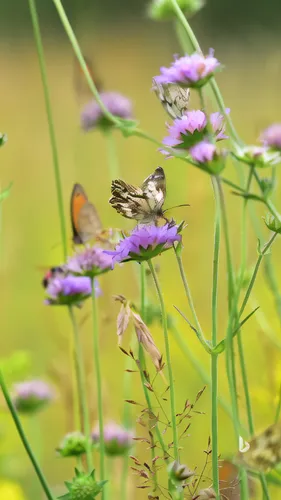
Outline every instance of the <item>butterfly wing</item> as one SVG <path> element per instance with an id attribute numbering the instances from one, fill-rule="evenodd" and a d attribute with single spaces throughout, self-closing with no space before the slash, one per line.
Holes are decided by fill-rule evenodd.
<path id="1" fill-rule="evenodd" d="M 248 451 L 244 453 L 240 453 L 238 460 L 242 462 L 246 467 L 263 472 L 266 472 L 276 466 L 281 460 L 281 421 L 268 428 L 262 433 L 252 439 L 249 443 L 250 446 Z"/>
<path id="2" fill-rule="evenodd" d="M 117 212 L 127 218 L 142 221 L 150 211 L 150 208 L 145 198 L 144 199 L 144 194 L 141 188 L 128 184 L 118 178 L 117 180 L 112 181 L 111 190 L 112 196 L 109 201 L 109 202 Z"/>
<path id="3" fill-rule="evenodd" d="M 167 113 L 174 119 L 179 118 L 188 110 L 188 108 L 190 97 L 190 88 L 183 88 L 176 84 L 168 84 L 164 85 L 160 84 L 153 80 L 153 87 L 152 87 Z"/>
<path id="4" fill-rule="evenodd" d="M 73 235 L 73 242 L 77 244 L 83 244 L 89 240 L 95 237 L 102 227 L 97 211 L 92 203 L 89 202 L 86 194 L 83 188 L 80 184 L 75 184 L 72 191 L 71 200 L 71 219 Z"/>
<path id="5" fill-rule="evenodd" d="M 150 207 L 152 212 L 156 214 L 161 211 L 166 197 L 166 180 L 164 171 L 162 167 L 157 167 L 153 174 L 147 177 L 144 181 L 141 188 L 146 199 Z"/>

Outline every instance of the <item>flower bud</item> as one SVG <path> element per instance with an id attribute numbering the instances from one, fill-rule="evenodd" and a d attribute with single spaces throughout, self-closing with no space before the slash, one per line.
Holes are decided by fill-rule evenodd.
<path id="1" fill-rule="evenodd" d="M 95 478 L 95 471 L 88 475 L 75 469 L 75 478 L 70 482 L 66 482 L 65 484 L 69 492 L 69 493 L 58 498 L 64 500 L 92 500 L 101 492 L 104 485 L 107 481 L 97 482 Z"/>
<path id="2" fill-rule="evenodd" d="M 115 423 L 111 422 L 104 426 L 104 439 L 105 451 L 107 455 L 112 456 L 117 456 L 124 455 L 131 447 L 133 443 L 133 436 L 131 432 Z M 98 427 L 92 432 L 92 438 L 94 443 L 99 443 L 100 437 L 100 432 Z"/>
<path id="3" fill-rule="evenodd" d="M 66 434 L 61 442 L 59 447 L 57 448 L 57 452 L 63 457 L 76 456 L 80 456 L 86 452 L 87 439 L 80 431 L 76 431 L 71 433 Z"/>
<path id="4" fill-rule="evenodd" d="M 148 16 L 152 19 L 158 21 L 173 19 L 175 16 L 175 12 L 172 5 L 170 0 L 152 0 L 148 8 Z M 180 8 L 185 14 L 189 18 L 202 8 L 204 5 L 204 0 L 176 0 Z"/>
<path id="5" fill-rule="evenodd" d="M 39 380 L 32 380 L 30 381 L 22 382 L 15 385 L 13 391 L 13 402 L 15 407 L 19 413 L 30 414 L 36 413 L 45 407 L 48 403 L 54 399 L 54 394 L 51 388 L 48 384 L 43 381 Z"/>
<path id="6" fill-rule="evenodd" d="M 175 482 L 181 482 L 193 476 L 194 475 L 194 471 L 193 471 L 187 467 L 187 466 L 176 461 L 175 461 L 169 465 L 168 470 L 171 479 Z"/>
<path id="7" fill-rule="evenodd" d="M 281 220 L 280 220 L 269 213 L 268 212 L 264 220 L 266 225 L 270 230 L 279 234 L 281 234 Z"/>

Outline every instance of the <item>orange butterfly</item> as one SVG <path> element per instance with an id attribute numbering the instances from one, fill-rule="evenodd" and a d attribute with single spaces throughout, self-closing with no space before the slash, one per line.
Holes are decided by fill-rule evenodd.
<path id="1" fill-rule="evenodd" d="M 75 244 L 85 244 L 89 240 L 93 239 L 102 232 L 102 227 L 100 219 L 96 209 L 93 204 L 89 200 L 81 184 L 75 183 L 71 195 L 71 204 L 70 208 L 72 229 L 73 234 L 72 239 Z"/>

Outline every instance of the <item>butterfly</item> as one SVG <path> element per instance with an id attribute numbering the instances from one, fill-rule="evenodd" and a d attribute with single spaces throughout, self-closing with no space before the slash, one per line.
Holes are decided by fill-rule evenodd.
<path id="1" fill-rule="evenodd" d="M 247 468 L 257 470 L 261 472 L 266 472 L 275 467 L 281 460 L 281 421 L 272 425 L 260 434 L 251 439 L 248 444 L 249 446 L 248 451 L 244 452 L 240 452 L 237 458 L 239 462 L 244 464 Z"/>
<path id="2" fill-rule="evenodd" d="M 65 276 L 66 272 L 63 266 L 55 266 L 53 267 L 52 267 L 46 272 L 42 281 L 42 286 L 45 288 L 47 288 L 51 280 L 58 277 L 62 277 Z"/>
<path id="3" fill-rule="evenodd" d="M 225 500 L 240 500 L 240 492 L 239 471 L 238 467 L 229 460 L 224 459 L 219 461 L 219 480 L 221 497 Z M 250 496 L 252 498 L 256 491 L 255 484 L 254 480 L 248 475 L 247 477 Z"/>
<path id="4" fill-rule="evenodd" d="M 166 197 L 166 180 L 164 171 L 162 167 L 157 167 L 155 171 L 145 179 L 140 188 L 126 183 L 119 179 L 112 181 L 111 190 L 112 196 L 109 201 L 109 202 L 117 212 L 127 218 L 136 220 L 142 224 L 148 224 L 152 222 L 157 222 L 159 218 L 165 219 L 164 212 L 162 208 Z"/>
<path id="5" fill-rule="evenodd" d="M 76 183 L 73 187 L 71 198 L 70 208 L 72 229 L 73 235 L 72 239 L 75 244 L 85 244 L 89 240 L 95 238 L 102 231 L 102 227 L 100 219 L 96 209 L 93 204 L 88 201 L 88 198 L 81 184 Z"/>
<path id="6" fill-rule="evenodd" d="M 157 82 L 153 78 L 153 85 L 152 90 L 154 90 L 158 98 L 162 104 L 167 113 L 174 119 L 182 117 L 188 109 L 189 102 L 190 98 L 190 88 L 183 88 L 176 84 L 167 84 L 163 85 Z"/>

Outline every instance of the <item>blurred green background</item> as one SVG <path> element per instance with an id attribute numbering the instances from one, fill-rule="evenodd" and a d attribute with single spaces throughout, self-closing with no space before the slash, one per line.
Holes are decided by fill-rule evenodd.
<path id="1" fill-rule="evenodd" d="M 24 419 L 25 428 L 49 480 L 58 493 L 63 492 L 63 481 L 72 477 L 74 462 L 56 458 L 55 449 L 63 435 L 74 427 L 70 409 L 71 372 L 70 351 L 71 328 L 67 312 L 62 308 L 49 308 L 43 305 L 44 294 L 41 286 L 42 266 L 61 264 L 62 251 L 50 145 L 40 76 L 27 2 L 12 0 L 1 3 L 0 61 L 1 131 L 8 134 L 9 141 L 1 151 L 1 189 L 13 180 L 11 195 L 1 207 L 1 358 L 10 357 L 14 351 L 21 350 L 27 353 L 20 370 L 8 374 L 10 383 L 26 377 L 41 377 L 51 381 L 57 386 L 58 397 L 55 403 L 34 420 Z M 218 81 L 239 133 L 247 143 L 255 142 L 262 128 L 280 119 L 281 96 L 280 91 L 281 63 L 280 2 L 211 0 L 192 22 L 204 51 L 213 46 L 225 69 L 218 76 Z M 133 99 L 135 114 L 142 127 L 160 140 L 164 137 L 167 118 L 151 89 L 151 78 L 180 51 L 172 23 L 157 24 L 145 18 L 146 6 L 144 1 L 68 1 L 64 3 L 85 55 L 93 61 L 95 72 L 102 80 L 106 90 L 118 90 Z M 77 95 L 74 84 L 75 59 L 51 1 L 39 0 L 39 9 L 58 146 L 69 239 L 69 252 L 72 252 L 69 213 L 69 199 L 73 183 L 81 182 L 100 213 L 104 226 L 132 227 L 107 205 L 110 194 L 110 176 L 107 169 L 108 158 L 105 138 L 98 131 L 86 134 L 80 131 L 80 108 L 90 97 L 86 93 Z M 125 139 L 116 131 L 115 136 L 121 176 L 128 181 L 138 184 L 160 164 L 165 167 L 167 178 L 167 207 L 180 203 L 190 203 L 191 208 L 174 211 L 174 217 L 189 222 L 184 234 L 184 262 L 200 321 L 207 335 L 210 331 L 211 287 L 214 201 L 209 177 L 182 162 L 164 159 L 151 143 L 135 138 Z M 117 347 L 115 324 L 118 308 L 112 300 L 112 294 L 122 294 L 138 303 L 138 285 L 133 264 L 129 264 L 101 278 L 102 293 L 100 316 L 105 419 L 121 421 L 124 404 L 123 384 L 125 359 Z M 243 332 L 255 422 L 259 431 L 273 422 L 281 376 L 280 351 L 268 338 L 264 329 L 253 318 Z M 21 484 L 26 499 L 40 499 L 39 489 L 30 465 L 3 403 L 0 424 L 1 477 L 0 482 L 5 500 L 21 500 L 20 494 L 7 489 L 7 480 Z M 209 369 L 209 361 L 190 329 L 178 317 L 173 305 L 189 313 L 172 251 L 159 258 L 161 280 L 169 312 L 176 316 L 183 339 L 205 368 Z M 193 416 L 190 436 L 183 443 L 182 461 L 192 468 L 202 466 L 210 428 L 210 392 L 208 387 L 197 406 L 205 414 Z M 204 383 L 171 338 L 178 409 L 182 408 L 186 399 L 193 400 Z M 260 273 L 254 292 L 270 331 L 278 340 L 280 329 L 272 298 Z M 91 318 L 86 316 L 81 329 L 88 372 L 88 391 L 91 402 L 92 423 L 97 419 L 95 385 L 91 369 Z M 231 196 L 226 188 L 232 240 L 236 261 L 239 265 L 239 244 L 241 199 Z M 236 451 L 231 420 L 220 410 L 219 446 L 222 456 L 230 456 Z M 224 255 L 222 251 L 221 266 L 219 312 L 220 337 L 224 337 L 226 321 L 226 285 Z M 256 238 L 249 222 L 249 269 L 256 259 Z M 132 399 L 143 402 L 137 375 L 132 373 Z M 220 361 L 220 391 L 228 398 L 224 359 Z M 277 240 L 273 252 L 280 283 L 280 244 Z M 152 332 L 160 349 L 164 351 L 161 328 L 153 326 Z M 132 490 L 135 499 L 147 498 L 144 490 Z M 230 164 L 225 175 L 237 181 L 234 168 Z M 241 391 L 240 402 L 241 414 L 246 423 L 245 405 Z M 90 307 L 87 303 L 78 315 L 82 320 Z M 155 304 L 156 298 L 152 286 L 148 296 Z M 144 456 L 145 446 L 140 444 L 136 453 Z M 259 216 L 265 215 L 263 208 L 255 205 Z M 196 96 L 192 95 L 193 106 L 198 106 Z M 281 498 L 281 493 L 274 491 L 274 498 Z M 137 432 L 142 436 L 143 430 L 137 426 Z M 131 475 L 132 484 L 138 481 Z"/>

